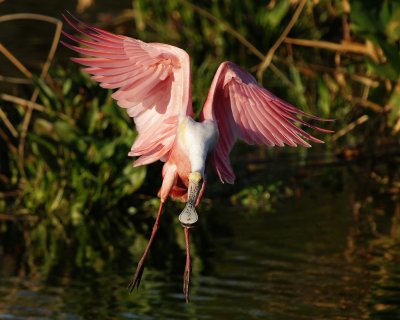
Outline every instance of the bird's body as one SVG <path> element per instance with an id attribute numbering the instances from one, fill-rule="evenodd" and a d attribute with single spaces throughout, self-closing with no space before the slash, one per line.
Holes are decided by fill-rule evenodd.
<path id="1" fill-rule="evenodd" d="M 160 197 L 166 199 L 163 194 L 169 194 L 171 198 L 183 201 L 187 201 L 187 196 L 189 177 L 190 173 L 195 172 L 199 172 L 203 178 L 205 176 L 207 157 L 209 153 L 214 147 L 218 137 L 218 130 L 215 122 L 208 120 L 199 123 L 188 116 L 181 117 L 178 127 L 178 133 L 170 155 L 163 168 L 163 184 L 160 190 Z M 172 179 L 174 182 L 171 191 L 167 192 Z M 202 194 L 201 193 L 197 201 L 199 202 Z M 204 190 L 205 184 L 204 182 L 202 190 Z"/>
<path id="2" fill-rule="evenodd" d="M 65 18 L 68 23 L 80 33 L 87 36 L 89 40 L 81 39 L 64 32 L 65 37 L 86 47 L 76 46 L 63 42 L 64 45 L 77 52 L 89 56 L 89 58 L 73 58 L 72 60 L 85 66 L 85 70 L 105 88 L 118 89 L 112 96 L 134 121 L 139 135 L 128 155 L 136 157 L 135 166 L 149 164 L 159 160 L 165 162 L 162 172 L 163 181 L 159 193 L 161 203 L 149 242 L 130 285 L 131 289 L 139 286 L 144 266 L 145 259 L 158 228 L 158 222 L 162 214 L 165 202 L 168 197 L 186 202 L 186 206 L 178 218 L 184 228 L 187 247 L 187 256 L 184 280 L 184 293 L 188 300 L 190 269 L 189 230 L 197 222 L 198 218 L 195 208 L 201 199 L 206 183 L 207 167 L 213 167 L 222 182 L 233 183 L 235 176 L 229 160 L 229 154 L 235 142 L 239 139 L 251 144 L 264 144 L 271 147 L 288 145 L 293 147 L 299 145 L 311 147 L 304 139 L 319 143 L 324 143 L 294 125 L 297 122 L 323 132 L 331 132 L 308 123 L 296 116 L 300 115 L 319 121 L 329 121 L 305 113 L 288 103 L 280 99 L 264 88 L 247 72 L 231 62 L 223 62 L 218 69 L 212 83 L 198 122 L 193 117 L 191 94 L 191 73 L 189 56 L 184 50 L 165 44 L 147 43 L 131 38 L 114 34 L 86 24 L 74 18 L 76 22 Z"/>
<path id="3" fill-rule="evenodd" d="M 216 144 L 218 136 L 218 131 L 217 124 L 211 120 L 205 120 L 201 122 L 194 121 L 191 117 L 184 117 L 180 123 L 178 129 L 177 145 L 182 151 L 186 153 L 189 158 L 191 166 L 191 172 L 200 172 L 204 177 L 205 167 L 205 163 L 208 153 Z"/>
<path id="4" fill-rule="evenodd" d="M 189 183 L 189 177 L 192 172 L 199 172 L 202 178 L 205 176 L 207 157 L 209 153 L 214 147 L 218 137 L 218 130 L 215 122 L 208 120 L 199 123 L 188 116 L 183 116 L 179 122 L 176 138 L 168 158 L 163 167 L 162 173 L 163 181 L 159 194 L 162 201 L 166 200 L 168 196 L 176 200 L 187 201 L 187 195 Z M 199 203 L 205 187 L 204 181 L 197 201 Z"/>

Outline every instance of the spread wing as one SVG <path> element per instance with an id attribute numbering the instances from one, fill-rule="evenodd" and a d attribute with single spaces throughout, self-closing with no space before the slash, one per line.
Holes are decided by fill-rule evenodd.
<path id="1" fill-rule="evenodd" d="M 119 106 L 126 109 L 129 116 L 133 118 L 138 132 L 138 136 L 129 154 L 131 156 L 140 156 L 135 162 L 135 166 L 147 164 L 160 160 L 166 161 L 175 139 L 178 124 L 179 116 L 192 115 L 191 86 L 191 76 L 189 56 L 184 50 L 166 44 L 146 43 L 129 37 L 113 34 L 82 22 L 73 17 L 74 21 L 64 17 L 67 22 L 77 31 L 88 39 L 81 39 L 64 32 L 62 33 L 75 43 L 84 46 L 77 46 L 62 42 L 66 47 L 89 57 L 81 58 L 72 58 L 72 60 L 85 66 L 83 70 L 91 74 L 93 79 L 99 82 L 102 87 L 112 89 L 119 89 L 111 96 L 117 100 Z"/>
<path id="2" fill-rule="evenodd" d="M 219 136 L 217 143 L 211 155 L 211 164 L 215 169 L 222 182 L 233 183 L 236 178 L 230 164 L 229 154 L 236 140 L 240 139 L 249 144 L 265 144 L 271 147 L 288 145 L 293 147 L 300 145 L 307 147 L 312 147 L 306 140 L 320 143 L 324 142 L 307 133 L 295 125 L 296 122 L 323 132 L 332 132 L 309 124 L 295 116 L 300 115 L 316 120 L 332 121 L 328 119 L 322 119 L 305 113 L 288 103 L 280 99 L 258 84 L 254 77 L 250 74 L 231 62 L 225 62 L 220 65 L 214 78 L 201 114 L 201 120 L 207 119 L 217 121 Z"/>

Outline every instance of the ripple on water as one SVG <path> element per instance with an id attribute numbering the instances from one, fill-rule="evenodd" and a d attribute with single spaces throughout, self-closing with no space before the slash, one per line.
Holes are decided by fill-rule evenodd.
<path id="1" fill-rule="evenodd" d="M 194 264 L 191 291 L 191 303 L 185 305 L 182 290 L 182 271 L 169 268 L 155 270 L 150 264 L 145 272 L 140 291 L 127 295 L 126 283 L 131 274 L 123 274 L 117 269 L 93 277 L 89 274 L 83 278 L 70 275 L 68 279 L 56 279 L 47 283 L 26 281 L 22 278 L 10 277 L 0 279 L 0 319 L 165 319 L 388 319 L 400 318 L 400 275 L 399 264 L 400 248 L 398 240 L 388 233 L 377 235 L 358 231 L 357 221 L 353 221 L 349 207 L 343 199 L 324 198 L 319 200 L 303 197 L 301 203 L 295 201 L 278 208 L 276 213 L 247 216 L 231 212 L 220 213 L 221 224 L 230 221 L 228 233 L 213 233 L 212 247 L 208 252 L 213 252 L 212 256 L 197 256 L 200 249 L 193 245 Z M 206 261 L 212 268 L 202 269 L 202 261 Z"/>

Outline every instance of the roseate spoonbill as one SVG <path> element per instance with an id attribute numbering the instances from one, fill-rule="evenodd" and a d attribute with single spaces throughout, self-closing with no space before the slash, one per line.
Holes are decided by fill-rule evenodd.
<path id="1" fill-rule="evenodd" d="M 112 96 L 135 122 L 138 136 L 128 156 L 140 157 L 134 162 L 134 166 L 146 165 L 159 160 L 165 162 L 162 172 L 163 181 L 159 192 L 160 206 L 148 244 L 140 261 L 129 287 L 131 291 L 139 286 L 144 268 L 145 260 L 158 229 L 159 220 L 168 197 L 186 202 L 186 206 L 178 217 L 184 229 L 186 244 L 186 264 L 184 273 L 183 290 L 187 302 L 189 296 L 190 262 L 189 231 L 199 219 L 195 209 L 203 194 L 206 183 L 207 164 L 214 168 L 222 183 L 234 183 L 235 176 L 230 163 L 229 154 L 236 140 L 240 139 L 250 144 L 264 144 L 270 147 L 288 145 L 294 147 L 298 145 L 310 147 L 306 140 L 318 143 L 324 142 L 307 133 L 295 125 L 296 122 L 323 132 L 332 132 L 307 123 L 295 115 L 299 115 L 321 121 L 330 121 L 307 114 L 277 97 L 257 83 L 253 76 L 232 62 L 223 62 L 219 67 L 213 80 L 198 122 L 193 119 L 191 95 L 191 73 L 189 56 L 184 50 L 170 45 L 158 43 L 147 43 L 126 36 L 116 35 L 85 23 L 72 16 L 72 19 L 64 17 L 67 22 L 87 39 L 78 38 L 63 31 L 63 35 L 82 47 L 62 42 L 66 47 L 89 57 L 85 58 L 72 58 L 72 60 L 84 66 L 84 71 L 92 75 L 92 79 L 99 82 L 101 87 L 111 89 L 118 89 Z"/>

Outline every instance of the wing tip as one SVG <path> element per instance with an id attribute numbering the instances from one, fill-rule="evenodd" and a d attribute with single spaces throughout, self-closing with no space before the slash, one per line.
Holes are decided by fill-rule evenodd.
<path id="1" fill-rule="evenodd" d="M 222 184 L 226 184 L 225 183 L 233 185 L 235 182 L 235 178 L 231 178 L 221 177 L 221 176 L 219 177 Z"/>

